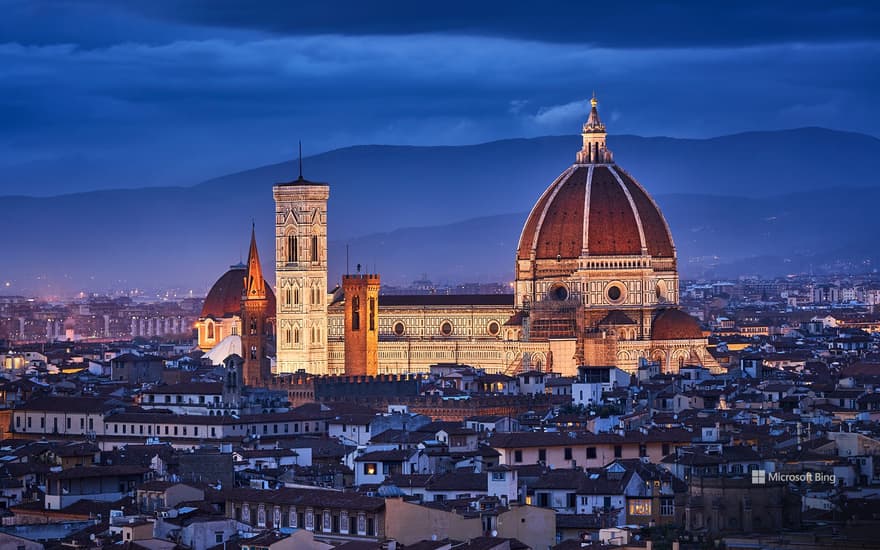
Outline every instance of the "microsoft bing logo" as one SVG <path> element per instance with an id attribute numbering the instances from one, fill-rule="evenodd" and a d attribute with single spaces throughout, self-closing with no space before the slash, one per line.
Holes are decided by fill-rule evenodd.
<path id="1" fill-rule="evenodd" d="M 762 485 L 766 484 L 767 479 L 766 470 L 752 470 L 751 475 L 752 473 L 752 484 L 757 484 Z"/>

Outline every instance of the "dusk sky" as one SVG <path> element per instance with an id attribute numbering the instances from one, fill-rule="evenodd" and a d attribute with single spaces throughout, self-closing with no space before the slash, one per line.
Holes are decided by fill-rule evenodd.
<path id="1" fill-rule="evenodd" d="M 575 133 L 585 116 L 588 96 L 596 89 L 609 132 L 651 136 L 708 137 L 751 130 L 820 126 L 880 135 L 880 10 L 875 2 L 447 2 L 234 2 L 227 0 L 0 1 L 0 192 L 36 195 L 101 188 L 193 184 L 210 177 L 292 158 L 301 138 L 307 155 L 352 144 L 468 144 L 503 138 Z"/>

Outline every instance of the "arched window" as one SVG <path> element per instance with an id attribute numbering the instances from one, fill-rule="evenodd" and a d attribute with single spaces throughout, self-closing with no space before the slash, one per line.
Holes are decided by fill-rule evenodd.
<path id="1" fill-rule="evenodd" d="M 300 332 L 298 327 L 293 328 L 293 340 L 294 344 L 299 344 L 300 340 Z"/>
<path id="2" fill-rule="evenodd" d="M 285 329 L 285 343 L 290 344 L 292 340 L 292 332 L 290 328 Z"/>
<path id="3" fill-rule="evenodd" d="M 354 296 L 352 300 L 352 306 L 351 304 L 352 312 L 351 314 L 352 318 L 352 330 L 359 330 L 360 325 L 359 304 L 359 296 Z"/>
<path id="4" fill-rule="evenodd" d="M 256 359 L 257 357 L 257 347 L 255 346 L 251 346 L 250 351 L 250 359 Z"/>
<path id="5" fill-rule="evenodd" d="M 298 255 L 298 246 L 297 237 L 293 235 L 287 236 L 287 255 L 286 262 L 296 262 Z"/>
<path id="6" fill-rule="evenodd" d="M 318 239 L 318 235 L 312 235 L 312 243 L 311 250 L 312 262 L 318 262 L 319 260 Z"/>
<path id="7" fill-rule="evenodd" d="M 251 319 L 250 324 L 250 334 L 252 335 L 256 335 L 257 333 L 257 323 L 256 319 Z"/>
<path id="8" fill-rule="evenodd" d="M 370 297 L 369 302 L 369 331 L 375 331 L 376 319 L 376 301 L 375 297 Z"/>
<path id="9" fill-rule="evenodd" d="M 207 324 L 206 330 L 207 334 L 206 338 L 209 339 L 214 339 L 215 335 L 214 323 L 209 321 Z"/>
<path id="10" fill-rule="evenodd" d="M 292 304 L 293 293 L 292 292 L 292 288 L 288 287 L 285 290 L 285 305 L 289 305 L 288 306 Z"/>
<path id="11" fill-rule="evenodd" d="M 298 305 L 300 301 L 299 290 L 296 286 L 293 290 L 293 304 Z"/>

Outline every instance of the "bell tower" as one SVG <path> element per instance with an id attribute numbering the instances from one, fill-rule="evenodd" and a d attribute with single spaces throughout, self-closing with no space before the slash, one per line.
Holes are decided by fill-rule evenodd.
<path id="1" fill-rule="evenodd" d="M 327 203 L 329 196 L 329 184 L 307 181 L 302 175 L 302 160 L 298 179 L 288 183 L 280 183 L 273 186 L 276 215 L 275 249 L 276 257 L 277 334 L 277 373 L 293 373 L 301 370 L 314 374 L 327 374 L 328 356 L 327 333 Z"/>
<path id="2" fill-rule="evenodd" d="M 379 274 L 349 274 L 343 276 L 343 285 L 345 309 L 344 319 L 345 323 L 344 344 L 345 376 L 376 376 L 378 372 L 378 335 L 379 331 L 378 308 L 380 278 Z"/>
<path id="3" fill-rule="evenodd" d="M 268 339 L 271 332 L 271 328 L 268 322 L 269 302 L 269 296 L 263 276 L 255 239 L 255 232 L 252 228 L 252 234 L 245 277 L 242 294 L 241 312 L 242 316 L 242 329 L 241 334 L 243 361 L 243 380 L 246 385 L 253 386 L 259 386 L 268 382 L 271 377 L 271 367 L 268 355 Z"/>

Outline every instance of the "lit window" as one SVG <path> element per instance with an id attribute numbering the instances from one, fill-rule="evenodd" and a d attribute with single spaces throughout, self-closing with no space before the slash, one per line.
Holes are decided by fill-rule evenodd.
<path id="1" fill-rule="evenodd" d="M 630 499 L 628 503 L 628 514 L 634 516 L 649 516 L 652 514 L 651 509 L 651 499 Z"/>

